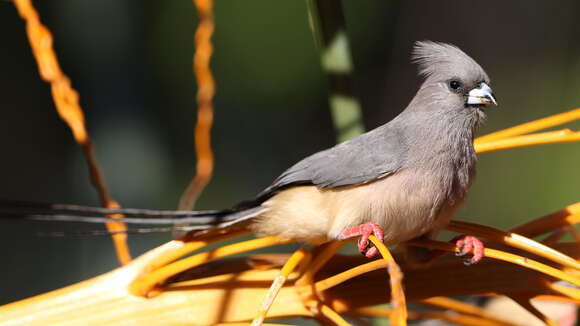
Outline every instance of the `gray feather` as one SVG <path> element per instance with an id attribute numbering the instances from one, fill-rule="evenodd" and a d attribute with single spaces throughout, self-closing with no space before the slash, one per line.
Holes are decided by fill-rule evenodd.
<path id="1" fill-rule="evenodd" d="M 478 63 L 454 45 L 430 41 L 418 41 L 415 44 L 412 54 L 412 61 L 418 65 L 420 74 L 427 78 L 432 77 L 438 78 L 441 76 L 449 75 L 451 73 L 461 75 L 456 77 L 465 77 L 483 80 L 489 83 L 489 78 L 485 72 Z"/>
<path id="2" fill-rule="evenodd" d="M 29 202 L 25 203 L 0 199 L 0 219 L 24 219 L 44 221 L 52 221 L 94 223 L 120 222 L 130 224 L 157 225 L 192 224 L 196 226 L 186 230 L 223 228 L 255 217 L 264 211 L 264 207 L 259 206 L 242 210 L 185 211 L 175 211 L 122 209 L 112 210 L 103 208 L 73 205 L 49 204 Z M 98 214 L 111 214 L 116 211 L 127 212 L 138 215 L 112 219 Z M 60 208 L 55 209 L 49 206 Z"/>
<path id="3" fill-rule="evenodd" d="M 395 121 L 394 121 L 355 138 L 337 145 L 329 149 L 319 152 L 304 159 L 294 165 L 277 178 L 272 185 L 264 190 L 259 196 L 263 196 L 292 185 L 309 184 L 322 188 L 328 188 L 362 184 L 370 182 L 387 176 L 395 172 L 403 165 L 407 151 L 404 136 Z"/>

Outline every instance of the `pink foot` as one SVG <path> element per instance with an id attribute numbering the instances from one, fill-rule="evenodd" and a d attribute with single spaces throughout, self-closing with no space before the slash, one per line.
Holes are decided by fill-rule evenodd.
<path id="1" fill-rule="evenodd" d="M 358 250 L 364 255 L 369 258 L 373 257 L 378 253 L 378 249 L 373 246 L 369 248 L 369 243 L 368 239 L 370 235 L 374 235 L 376 237 L 382 242 L 384 237 L 384 233 L 379 225 L 371 222 L 368 222 L 352 228 L 345 231 L 340 235 L 340 239 L 342 240 L 354 237 L 361 236 L 358 242 Z"/>
<path id="2" fill-rule="evenodd" d="M 461 257 L 470 254 L 473 256 L 470 258 L 464 258 L 464 264 L 468 266 L 474 264 L 478 263 L 483 257 L 484 245 L 480 240 L 475 237 L 466 235 L 461 235 L 451 240 L 450 242 L 455 243 L 456 247 L 460 250 L 456 255 Z"/>

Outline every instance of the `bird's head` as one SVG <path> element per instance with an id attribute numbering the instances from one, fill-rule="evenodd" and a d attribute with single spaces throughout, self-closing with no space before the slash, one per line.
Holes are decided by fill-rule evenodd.
<path id="1" fill-rule="evenodd" d="M 488 76 L 481 66 L 457 47 L 448 44 L 429 41 L 420 41 L 415 44 L 412 55 L 412 61 L 418 64 L 420 74 L 426 78 L 417 95 L 423 104 L 429 103 L 455 110 L 470 110 L 474 113 L 483 114 L 482 109 L 489 105 L 497 105 L 496 98 L 490 86 L 490 81 Z M 422 105 L 428 107 L 432 105 Z"/>

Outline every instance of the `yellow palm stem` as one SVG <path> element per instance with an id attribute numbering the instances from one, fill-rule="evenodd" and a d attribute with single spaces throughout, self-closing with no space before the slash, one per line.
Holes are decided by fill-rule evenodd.
<path id="1" fill-rule="evenodd" d="M 475 141 L 476 144 L 481 144 L 492 141 L 521 135 L 548 128 L 566 123 L 575 120 L 580 119 L 580 108 L 577 108 L 563 113 L 552 115 L 548 117 L 529 122 L 499 131 L 488 134 L 478 138 Z"/>
<path id="2" fill-rule="evenodd" d="M 403 275 L 399 266 L 388 249 L 383 242 L 377 239 L 374 235 L 370 235 L 368 240 L 372 241 L 375 246 L 379 251 L 385 261 L 387 261 L 387 270 L 390 278 L 391 298 L 391 304 L 393 311 L 390 317 L 391 324 L 394 326 L 407 326 L 407 312 L 405 295 L 402 283 Z"/>
<path id="3" fill-rule="evenodd" d="M 559 229 L 563 227 L 576 224 L 580 222 L 580 202 L 568 206 L 561 210 L 549 214 L 539 218 L 534 219 L 519 226 L 510 229 L 510 232 L 521 234 L 529 237 L 533 237 L 552 231 Z"/>
<path id="4" fill-rule="evenodd" d="M 464 314 L 471 315 L 484 319 L 491 320 L 495 322 L 499 323 L 510 324 L 506 322 L 498 319 L 494 316 L 491 315 L 483 309 L 477 306 L 473 305 L 460 301 L 446 297 L 432 297 L 418 301 L 418 303 L 431 306 L 445 309 Z"/>
<path id="5" fill-rule="evenodd" d="M 457 232 L 470 234 L 481 237 L 510 246 L 521 249 L 565 266 L 580 270 L 580 263 L 574 259 L 566 255 L 543 244 L 515 233 L 502 231 L 491 227 L 473 223 L 456 221 L 451 221 L 446 228 L 446 229 Z"/>
<path id="6" fill-rule="evenodd" d="M 297 266 L 305 260 L 307 260 L 310 258 L 310 254 L 306 252 L 303 248 L 298 250 L 291 256 L 283 267 L 278 276 L 274 280 L 272 284 L 264 298 L 262 305 L 257 315 L 253 320 L 251 326 L 260 326 L 264 321 L 269 310 L 277 296 L 280 290 L 284 284 L 290 274 L 295 270 Z"/>
<path id="7" fill-rule="evenodd" d="M 388 262 L 384 260 L 376 260 L 365 264 L 359 265 L 348 270 L 319 281 L 314 284 L 314 289 L 319 292 L 326 290 L 344 282 L 360 275 L 376 270 L 388 267 Z M 308 293 L 310 290 L 308 285 L 305 285 L 303 291 L 304 293 Z"/>
<path id="8" fill-rule="evenodd" d="M 528 258 L 503 251 L 489 248 L 484 248 L 484 256 L 490 258 L 501 260 L 522 266 L 542 273 L 546 275 L 554 277 L 558 279 L 566 281 L 575 285 L 580 286 L 580 279 L 574 276 L 552 267 Z M 458 248 L 452 244 L 444 242 L 431 240 L 422 240 L 418 241 L 413 241 L 406 243 L 410 245 L 454 252 L 459 252 Z"/>
<path id="9" fill-rule="evenodd" d="M 151 261 L 149 267 L 148 265 L 149 270 L 154 270 L 176 260 L 181 257 L 214 243 L 222 241 L 228 239 L 237 237 L 249 233 L 248 231 L 236 231 L 234 232 L 229 232 L 214 236 L 210 238 L 203 238 L 196 240 L 187 240 L 187 236 L 179 240 L 174 240 L 174 242 L 180 243 L 179 247 L 174 251 L 168 252 L 161 256 L 155 258 L 155 260 Z"/>
<path id="10" fill-rule="evenodd" d="M 328 306 L 317 301 L 310 301 L 305 304 L 310 308 L 310 309 L 325 317 L 336 325 L 339 326 L 350 326 L 352 325 L 342 318 L 338 313 Z"/>
<path id="11" fill-rule="evenodd" d="M 526 297 L 518 296 L 508 296 L 523 308 L 541 320 L 549 326 L 559 326 L 559 324 L 545 315 L 536 308 L 530 303 L 530 298 Z"/>
<path id="12" fill-rule="evenodd" d="M 580 289 L 575 288 L 568 286 L 560 285 L 553 282 L 546 282 L 546 286 L 550 289 L 557 293 L 568 297 L 574 300 L 579 301 L 580 301 Z"/>
<path id="13" fill-rule="evenodd" d="M 313 260 L 308 268 L 305 272 L 303 276 L 298 280 L 296 284 L 301 286 L 306 285 L 312 283 L 314 276 L 336 253 L 346 242 L 342 241 L 333 241 L 325 244 L 321 252 L 313 258 Z"/>
<path id="14" fill-rule="evenodd" d="M 572 131 L 568 129 L 564 129 L 562 130 L 539 133 L 500 139 L 486 142 L 478 142 L 474 143 L 475 151 L 480 154 L 491 151 L 501 150 L 513 148 L 544 144 L 580 141 L 580 132 Z"/>
<path id="15" fill-rule="evenodd" d="M 450 314 L 446 312 L 436 311 L 409 311 L 409 318 L 413 320 L 430 319 L 435 319 L 450 322 L 458 325 L 477 326 L 515 326 L 509 323 L 487 319 L 459 313 Z M 379 317 L 389 317 L 392 313 L 392 309 L 370 307 L 368 308 L 358 308 L 355 312 L 366 316 Z"/>
<path id="16" fill-rule="evenodd" d="M 145 296 L 157 285 L 161 283 L 170 277 L 184 271 L 200 265 L 206 263 L 213 261 L 217 259 L 236 254 L 266 247 L 291 242 L 290 240 L 283 240 L 273 236 L 250 240 L 221 247 L 207 252 L 200 253 L 190 257 L 177 261 L 153 271 L 133 282 L 130 287 L 130 291 L 135 295 L 141 296 Z"/>

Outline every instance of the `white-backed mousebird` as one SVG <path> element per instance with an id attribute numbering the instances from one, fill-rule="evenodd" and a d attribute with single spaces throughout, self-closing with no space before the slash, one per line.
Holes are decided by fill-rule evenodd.
<path id="1" fill-rule="evenodd" d="M 463 201 L 475 175 L 476 156 L 473 145 L 474 134 L 485 117 L 484 108 L 490 104 L 497 105 L 487 74 L 475 61 L 455 46 L 428 41 L 415 43 L 412 56 L 425 80 L 408 106 L 393 120 L 369 132 L 303 159 L 287 170 L 253 199 L 241 203 L 231 209 L 215 211 L 160 211 L 129 209 L 111 210 L 78 206 L 4 201 L 0 202 L 1 217 L 96 222 L 111 221 L 102 214 L 123 213 L 128 217 L 118 220 L 130 223 L 153 224 L 192 223 L 188 228 L 195 235 L 209 234 L 225 228 L 244 228 L 263 234 L 313 243 L 359 237 L 358 250 L 370 257 L 377 253 L 377 248 L 368 246 L 368 236 L 373 234 L 387 245 L 400 243 L 442 229 Z M 463 254 L 472 253 L 471 263 L 481 260 L 483 245 L 477 238 L 463 236 L 456 241 Z"/>

